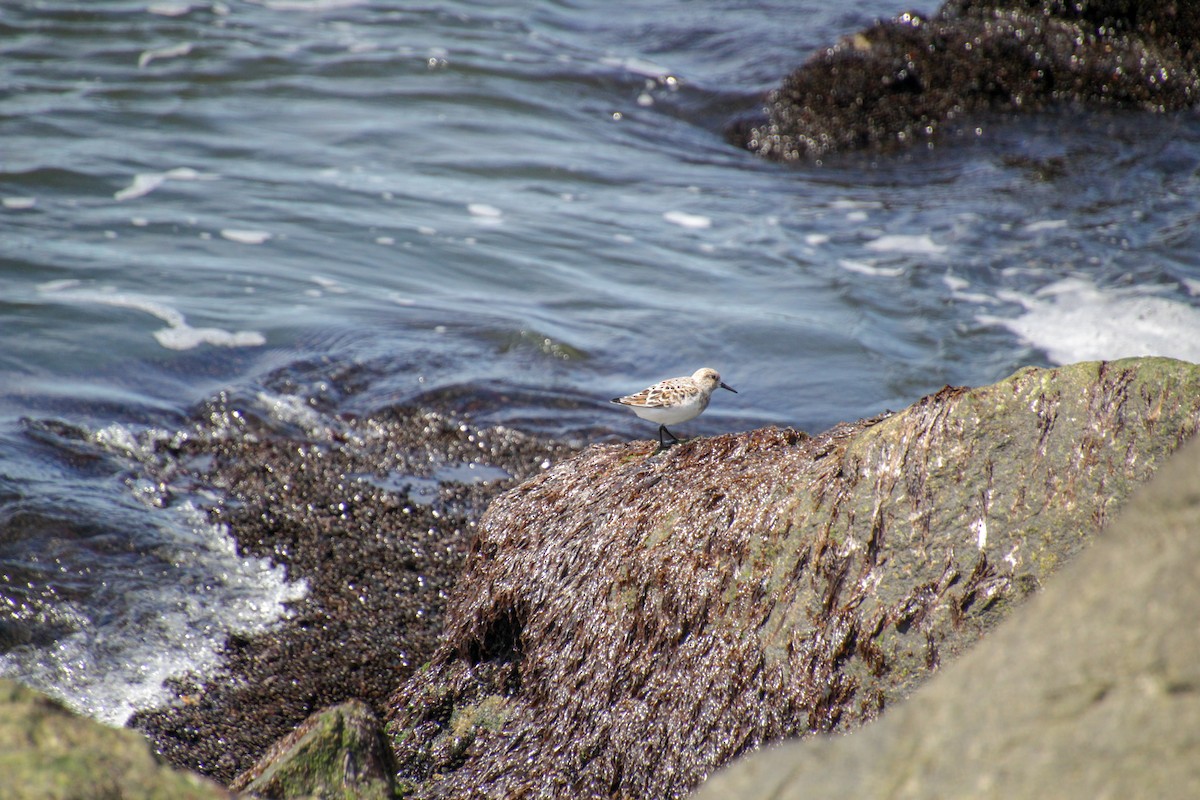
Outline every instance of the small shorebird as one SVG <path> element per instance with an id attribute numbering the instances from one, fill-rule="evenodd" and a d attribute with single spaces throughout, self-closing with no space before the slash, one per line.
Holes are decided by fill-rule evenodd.
<path id="1" fill-rule="evenodd" d="M 712 394 L 718 387 L 737 393 L 733 388 L 722 382 L 718 372 L 710 368 L 701 368 L 689 377 L 681 377 L 664 380 L 635 394 L 611 399 L 612 403 L 630 407 L 638 417 L 659 423 L 660 448 L 665 446 L 664 433 L 677 443 L 678 438 L 667 429 L 666 425 L 684 422 L 699 416 L 708 406 Z"/>

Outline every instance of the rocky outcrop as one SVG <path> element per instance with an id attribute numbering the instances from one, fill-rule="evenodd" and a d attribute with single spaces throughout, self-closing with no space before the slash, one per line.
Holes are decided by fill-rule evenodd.
<path id="1" fill-rule="evenodd" d="M 249 553 L 273 553 L 314 582 L 312 594 L 278 632 L 231 644 L 229 672 L 188 688 L 184 703 L 139 717 L 171 760 L 239 772 L 315 710 L 392 681 L 402 683 L 392 699 L 367 696 L 310 718 L 234 784 L 265 797 L 363 795 L 428 797 L 678 797 L 739 754 L 788 737 L 854 729 L 887 711 L 886 721 L 910 705 L 902 701 L 933 672 L 972 645 L 1058 570 L 1200 424 L 1200 367 L 1161 358 L 1023 370 L 992 387 L 943 390 L 898 413 L 839 426 L 818 436 L 774 428 L 690 441 L 656 455 L 656 441 L 596 446 L 570 459 L 561 448 L 503 429 L 476 430 L 460 418 L 426 410 L 326 421 L 303 434 L 288 431 L 221 398 L 187 432 L 158 437 L 143 468 L 166 493 L 196 483 L 228 493 L 209 513 L 230 524 Z M 137 736 L 87 723 L 28 690 L 12 689 L 1 709 L 24 720 L 1 741 L 0 770 L 35 796 L 220 797 L 220 789 L 194 776 L 169 773 Z M 1106 698 L 1122 698 L 1138 728 L 1133 685 L 1149 691 L 1148 715 L 1175 701 L 1190 730 L 1191 672 L 1165 649 L 1179 642 L 1129 622 L 1105 654 L 1086 650 L 1095 670 L 1047 690 L 1089 722 L 1110 720 Z M 427 507 L 377 484 L 487 460 L 526 480 L 492 502 L 450 597 L 444 637 L 426 652 L 405 642 L 433 642 L 472 517 L 497 486 L 443 481 Z M 1128 593 L 1136 609 L 1149 582 L 1161 585 L 1148 623 L 1176 607 L 1173 592 L 1187 582 L 1161 563 L 1170 549 L 1148 540 L 1145 551 L 1121 555 L 1159 570 L 1126 587 L 1118 574 L 1091 592 Z M 1057 658 L 1076 644 L 1055 628 L 1046 639 L 1005 646 Z M 1002 786 L 1021 735 L 1038 733 L 1028 725 L 1008 740 L 993 777 Z M 388 736 L 381 744 L 369 707 L 388 710 Z M 1156 716 L 1146 727 L 1181 753 L 1187 741 L 1167 738 Z M 89 745 L 81 736 L 93 728 L 114 736 Z M 1108 603 L 1086 593 L 1084 608 Z M 416 570 L 418 593 L 404 594 Z M 393 756 L 401 783 L 389 783 Z M 940 766 L 952 786 L 955 766 Z"/>
<path id="2" fill-rule="evenodd" d="M 1200 798 L 1200 578 L 1200 442 L 1193 442 L 1170 460 L 1087 552 L 1050 581 L 1045 591 L 913 696 L 873 724 L 850 736 L 812 739 L 756 753 L 713 776 L 696 795 L 696 799 L 805 800 L 812 798 L 992 798 L 1099 797 Z"/>
<path id="3" fill-rule="evenodd" d="M 112 728 L 78 716 L 48 696 L 0 678 L 0 795 L 9 800 L 154 800 L 208 800 L 232 797 L 225 789 L 196 774 L 177 771 L 155 756 L 148 742 L 135 732 Z"/>
<path id="4" fill-rule="evenodd" d="M 1022 370 L 1003 382 L 976 390 L 948 388 L 897 413 L 841 426 L 816 437 L 778 428 L 693 440 L 656 455 L 654 442 L 594 446 L 503 495 L 490 505 L 449 606 L 445 636 L 429 667 L 408 679 L 393 699 L 389 725 L 406 789 L 415 797 L 679 797 L 725 761 L 769 742 L 792 736 L 854 729 L 906 696 L 941 664 L 964 651 L 1089 541 L 1128 497 L 1200 424 L 1200 367 L 1162 358 Z"/>
<path id="5" fill-rule="evenodd" d="M 233 781 L 231 788 L 251 795 L 272 798 L 304 798 L 316 800 L 391 800 L 395 795 L 394 766 L 391 750 L 384 740 L 379 720 L 365 703 L 351 700 L 315 714 L 270 748 L 255 766 Z"/>
<path id="6" fill-rule="evenodd" d="M 1161 112 L 1193 107 L 1200 99 L 1200 4 L 1167 0 L 1133 3 L 1118 0 L 951 0 L 931 19 L 912 12 L 878 23 L 818 53 L 789 75 L 768 98 L 764 116 L 742 122 L 731 135 L 744 147 L 775 160 L 806 159 L 837 151 L 893 148 L 931 140 L 978 125 L 983 114 L 1038 111 L 1057 106 L 1126 107 Z"/>
<path id="7" fill-rule="evenodd" d="M 542 469 L 542 464 L 570 451 L 564 446 L 500 427 L 477 428 L 448 407 L 457 402 L 500 403 L 494 398 L 460 393 L 459 398 L 428 398 L 437 408 L 393 408 L 363 417 L 336 416 L 299 401 L 272 416 L 257 399 L 222 395 L 196 409 L 192 425 L 172 433 L 149 431 L 141 439 L 143 485 L 159 487 L 163 506 L 194 496 L 213 521 L 227 525 L 241 552 L 285 564 L 291 581 L 307 580 L 308 593 L 275 629 L 257 636 L 231 636 L 223 654 L 223 670 L 215 675 L 185 676 L 171 685 L 182 701 L 137 713 L 131 721 L 170 762 L 227 783 L 256 763 L 267 748 L 317 711 L 355 698 L 382 714 L 396 685 L 432 657 L 447 596 L 460 572 L 479 515 L 491 496 Z M 323 380 L 329 391 L 352 392 L 361 377 L 353 368 Z"/>

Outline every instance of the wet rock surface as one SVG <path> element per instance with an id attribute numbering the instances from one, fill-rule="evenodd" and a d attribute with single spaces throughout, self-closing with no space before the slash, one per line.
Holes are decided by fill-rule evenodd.
<path id="1" fill-rule="evenodd" d="M 1160 112 L 1194 107 L 1200 99 L 1200 5 L 1172 0 L 1132 3 L 1121 0 L 1086 0 L 1076 3 L 1053 0 L 951 0 L 931 19 L 907 12 L 852 35 L 811 57 L 770 94 L 762 117 L 743 120 L 729 135 L 744 147 L 774 160 L 813 159 L 832 152 L 903 147 L 970 130 L 988 114 L 1039 111 L 1057 107 L 1132 108 Z"/>
<path id="2" fill-rule="evenodd" d="M 971 798 L 1130 797 L 1186 798 L 1200 796 L 1200 626 L 1195 625 L 1200 591 L 1200 443 L 1194 440 L 1169 460 L 1090 549 L 1053 579 L 1045 591 L 907 701 L 867 728 L 848 736 L 810 739 L 755 753 L 711 777 L 695 797 L 712 799 L 781 800 L 839 797 Z"/>
<path id="3" fill-rule="evenodd" d="M 462 578 L 449 601 L 445 635 L 428 668 L 406 680 L 391 702 L 389 730 L 398 758 L 402 788 L 415 797 L 680 797 L 728 759 L 780 738 L 856 728 L 908 694 L 938 667 L 974 643 L 1091 538 L 1142 481 L 1200 426 L 1200 367 L 1163 358 L 1022 370 L 999 384 L 974 390 L 948 388 L 896 414 L 840 426 L 816 437 L 775 428 L 694 440 L 655 455 L 653 442 L 594 446 L 495 499 L 482 520 Z"/>
<path id="4" fill-rule="evenodd" d="M 390 748 L 384 739 L 378 719 L 368 706 L 360 701 L 350 700 L 312 715 L 290 734 L 274 744 L 253 768 L 238 776 L 231 785 L 230 789 L 255 796 L 278 798 L 320 798 L 324 800 L 390 800 L 395 796 L 394 763 Z"/>
<path id="5" fill-rule="evenodd" d="M 146 433 L 143 483 L 156 486 L 163 506 L 180 495 L 217 497 L 204 509 L 213 521 L 227 524 L 241 552 L 286 565 L 290 580 L 306 580 L 310 590 L 276 629 L 261 636 L 233 637 L 226 646 L 221 674 L 175 681 L 178 704 L 137 714 L 131 721 L 173 763 L 229 783 L 274 743 L 316 711 L 349 699 L 360 699 L 381 715 L 394 688 L 433 654 L 449 590 L 459 576 L 477 518 L 492 495 L 534 474 L 570 450 L 501 426 L 477 430 L 452 411 L 397 407 L 364 417 L 333 416 L 298 396 L 275 401 L 274 414 L 253 399 L 221 396 L 197 410 L 191 424 L 177 431 Z"/>
<path id="6" fill-rule="evenodd" d="M 156 756 L 144 738 L 131 731 L 116 729 L 79 716 L 49 697 L 11 681 L 0 679 L 0 795 L 9 800 L 67 800 L 71 798 L 91 798 L 95 800 L 117 800 L 121 798 L 160 798 L 164 800 L 214 800 L 232 797 L 223 787 L 196 774 L 174 770 Z"/>

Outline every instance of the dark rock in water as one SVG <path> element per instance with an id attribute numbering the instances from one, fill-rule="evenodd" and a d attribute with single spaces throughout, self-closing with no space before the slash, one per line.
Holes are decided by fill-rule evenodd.
<path id="1" fill-rule="evenodd" d="M 231 785 L 232 790 L 270 798 L 318 798 L 322 800 L 391 800 L 395 795 L 394 765 L 391 751 L 385 740 L 378 719 L 366 704 L 358 701 L 348 701 L 337 706 L 314 714 L 289 735 L 275 744 L 252 769 L 238 777 Z"/>
<path id="2" fill-rule="evenodd" d="M 756 753 L 709 778 L 696 800 L 807 800 L 811 798 L 977 798 L 981 800 L 1032 800 L 1049 797 L 1200 798 L 1200 536 L 1200 440 L 1186 445 L 1130 502 L 1113 525 L 1037 597 L 972 650 L 880 720 L 850 736 L 809 739 Z"/>
<path id="3" fill-rule="evenodd" d="M 164 800 L 212 800 L 232 797 L 224 788 L 198 775 L 177 771 L 155 756 L 145 739 L 132 731 L 115 729 L 77 715 L 49 697 L 11 681 L 0 679 L 0 796 L 8 800 L 52 800 L 78 798 L 97 800 L 117 800 L 121 798 L 160 798 Z"/>
<path id="4" fill-rule="evenodd" d="M 1092 537 L 1140 483 L 1200 426 L 1200 366 L 1164 359 L 1134 359 L 1045 370 L 1027 369 L 989 388 L 944 390 L 898 413 L 835 428 L 817 437 L 778 428 L 693 440 L 654 456 L 655 442 L 594 446 L 492 501 L 450 603 L 444 638 L 429 667 L 405 681 L 393 700 L 389 723 L 405 788 L 413 797 L 680 797 L 725 761 L 765 743 L 813 733 L 850 730 L 870 720 L 979 638 Z"/>
<path id="5" fill-rule="evenodd" d="M 289 413 L 299 420 L 291 425 L 261 414 L 261 404 L 222 396 L 198 410 L 193 427 L 168 436 L 151 437 L 155 458 L 145 465 L 146 483 L 163 487 L 165 505 L 174 491 L 220 497 L 206 510 L 214 521 L 227 524 L 242 553 L 286 564 L 290 580 L 307 580 L 310 592 L 274 630 L 260 636 L 233 636 L 225 647 L 221 674 L 175 681 L 179 703 L 136 714 L 129 724 L 146 733 L 169 761 L 227 783 L 255 763 L 265 750 L 316 711 L 349 699 L 361 699 L 382 716 L 394 687 L 431 657 L 440 629 L 447 595 L 461 571 L 476 520 L 491 496 L 540 471 L 569 449 L 503 427 L 477 429 L 458 416 L 428 409 L 395 409 L 360 418 L 334 417 L 303 403 Z"/>
<path id="6" fill-rule="evenodd" d="M 1190 108 L 1200 102 L 1200 4 L 1173 0 L 1132 3 L 1121 0 L 998 0 L 950 0 L 933 19 L 909 12 L 855 34 L 816 55 L 785 78 L 780 88 L 770 94 L 763 118 L 740 121 L 730 135 L 744 147 L 775 160 L 792 160 L 863 148 L 886 149 L 930 141 L 948 131 L 971 125 L 984 113 L 1041 111 L 1055 106 L 1126 107 L 1160 112 Z"/>

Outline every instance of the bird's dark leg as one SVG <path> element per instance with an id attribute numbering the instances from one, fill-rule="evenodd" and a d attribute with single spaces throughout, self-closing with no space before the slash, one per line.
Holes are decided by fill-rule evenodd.
<path id="1" fill-rule="evenodd" d="M 680 440 L 663 425 L 660 425 L 659 433 L 660 437 L 660 449 L 667 447 L 663 437 L 664 433 L 671 438 L 673 443 L 678 443 Z"/>

